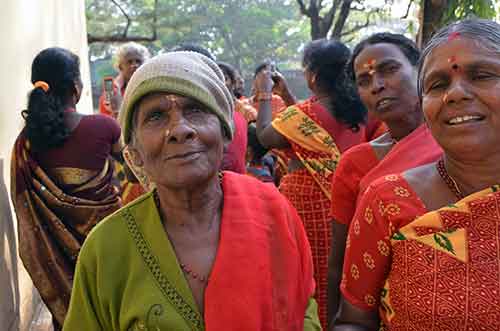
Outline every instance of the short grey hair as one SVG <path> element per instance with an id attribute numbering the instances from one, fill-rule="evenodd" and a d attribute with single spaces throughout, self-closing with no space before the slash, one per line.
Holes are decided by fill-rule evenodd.
<path id="1" fill-rule="evenodd" d="M 135 53 L 139 54 L 143 58 L 144 62 L 150 58 L 150 53 L 146 47 L 142 45 L 135 42 L 129 42 L 120 46 L 117 51 L 114 57 L 114 65 L 117 70 L 119 65 L 125 58 L 127 56 L 130 54 Z"/>
<path id="2" fill-rule="evenodd" d="M 467 19 L 455 22 L 442 28 L 430 39 L 422 53 L 419 63 L 418 70 L 418 76 L 417 85 L 419 98 L 422 99 L 423 93 L 424 65 L 427 58 L 436 48 L 449 41 L 450 35 L 455 34 L 465 37 L 474 41 L 483 47 L 495 53 L 500 54 L 500 24 L 490 20 L 482 19 Z"/>

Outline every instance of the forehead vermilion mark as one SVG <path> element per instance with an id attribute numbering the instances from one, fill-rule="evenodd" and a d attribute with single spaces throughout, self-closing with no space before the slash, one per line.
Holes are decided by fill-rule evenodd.
<path id="1" fill-rule="evenodd" d="M 374 66 L 376 64 L 376 60 L 374 59 L 370 59 L 370 60 L 366 62 L 363 66 L 365 68 L 369 69 L 369 75 L 373 75 L 375 73 Z"/>
<path id="2" fill-rule="evenodd" d="M 448 36 L 448 41 L 451 41 L 459 37 L 460 36 L 460 32 L 455 31 L 455 32 L 450 33 Z"/>
<path id="3" fill-rule="evenodd" d="M 175 105 L 179 106 L 181 102 L 181 98 L 175 95 L 166 95 L 168 96 L 164 96 L 164 100 L 166 108 L 169 109 L 173 108 Z"/>
<path id="4" fill-rule="evenodd" d="M 363 65 L 365 68 L 369 68 L 373 67 L 376 63 L 376 60 L 375 59 L 371 59 L 369 60 Z"/>

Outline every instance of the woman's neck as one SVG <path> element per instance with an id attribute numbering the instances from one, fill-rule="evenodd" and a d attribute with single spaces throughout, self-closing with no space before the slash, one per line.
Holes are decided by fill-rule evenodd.
<path id="1" fill-rule="evenodd" d="M 157 190 L 160 206 L 159 212 L 161 213 L 166 226 L 181 227 L 195 231 L 202 229 L 211 227 L 213 220 L 220 214 L 223 200 L 222 186 L 217 175 L 214 179 L 210 179 L 207 183 L 199 185 L 199 184 L 192 188 L 174 189 L 168 188 L 164 186 L 158 186 Z"/>
<path id="2" fill-rule="evenodd" d="M 316 90 L 317 91 L 313 91 L 314 95 L 319 103 L 330 111 L 333 109 L 329 109 L 332 107 L 332 96 L 329 94 L 328 93 Z"/>
<path id="3" fill-rule="evenodd" d="M 76 103 L 73 101 L 69 101 L 64 104 L 64 108 L 65 110 L 68 109 L 76 109 Z"/>
<path id="4" fill-rule="evenodd" d="M 385 121 L 389 131 L 392 138 L 398 141 L 402 139 L 408 135 L 421 125 L 424 121 L 422 111 L 414 111 L 410 113 L 405 113 L 408 115 L 403 118 L 395 120 L 391 120 Z"/>
<path id="5" fill-rule="evenodd" d="M 461 192 L 466 196 L 479 191 L 496 184 L 500 184 L 500 153 L 493 153 L 485 158 L 477 158 L 474 160 L 463 160 L 463 156 L 458 159 L 446 153 L 444 157 L 446 171 L 448 174 L 457 184 Z"/>

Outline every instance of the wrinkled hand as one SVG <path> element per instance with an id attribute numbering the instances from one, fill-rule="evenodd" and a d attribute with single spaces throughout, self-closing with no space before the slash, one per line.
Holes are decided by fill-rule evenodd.
<path id="1" fill-rule="evenodd" d="M 276 71 L 271 74 L 274 85 L 272 91 L 276 94 L 282 97 L 288 94 L 289 92 L 288 86 L 285 78 L 280 72 Z"/>
<path id="2" fill-rule="evenodd" d="M 256 77 L 254 82 L 255 90 L 255 94 L 262 93 L 271 93 L 273 88 L 274 83 L 272 79 L 271 71 L 267 70 L 262 70 L 262 71 L 258 73 Z"/>
<path id="3" fill-rule="evenodd" d="M 123 100 L 122 96 L 118 93 L 114 94 L 110 101 L 111 101 L 110 103 L 111 111 L 113 115 L 113 117 L 117 118 Z"/>

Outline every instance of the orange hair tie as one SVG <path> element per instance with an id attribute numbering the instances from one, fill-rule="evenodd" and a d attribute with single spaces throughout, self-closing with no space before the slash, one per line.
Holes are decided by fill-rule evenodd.
<path id="1" fill-rule="evenodd" d="M 49 90 L 49 84 L 44 81 L 37 81 L 33 84 L 34 86 L 34 88 L 39 88 L 39 87 L 43 89 L 46 94 Z"/>

